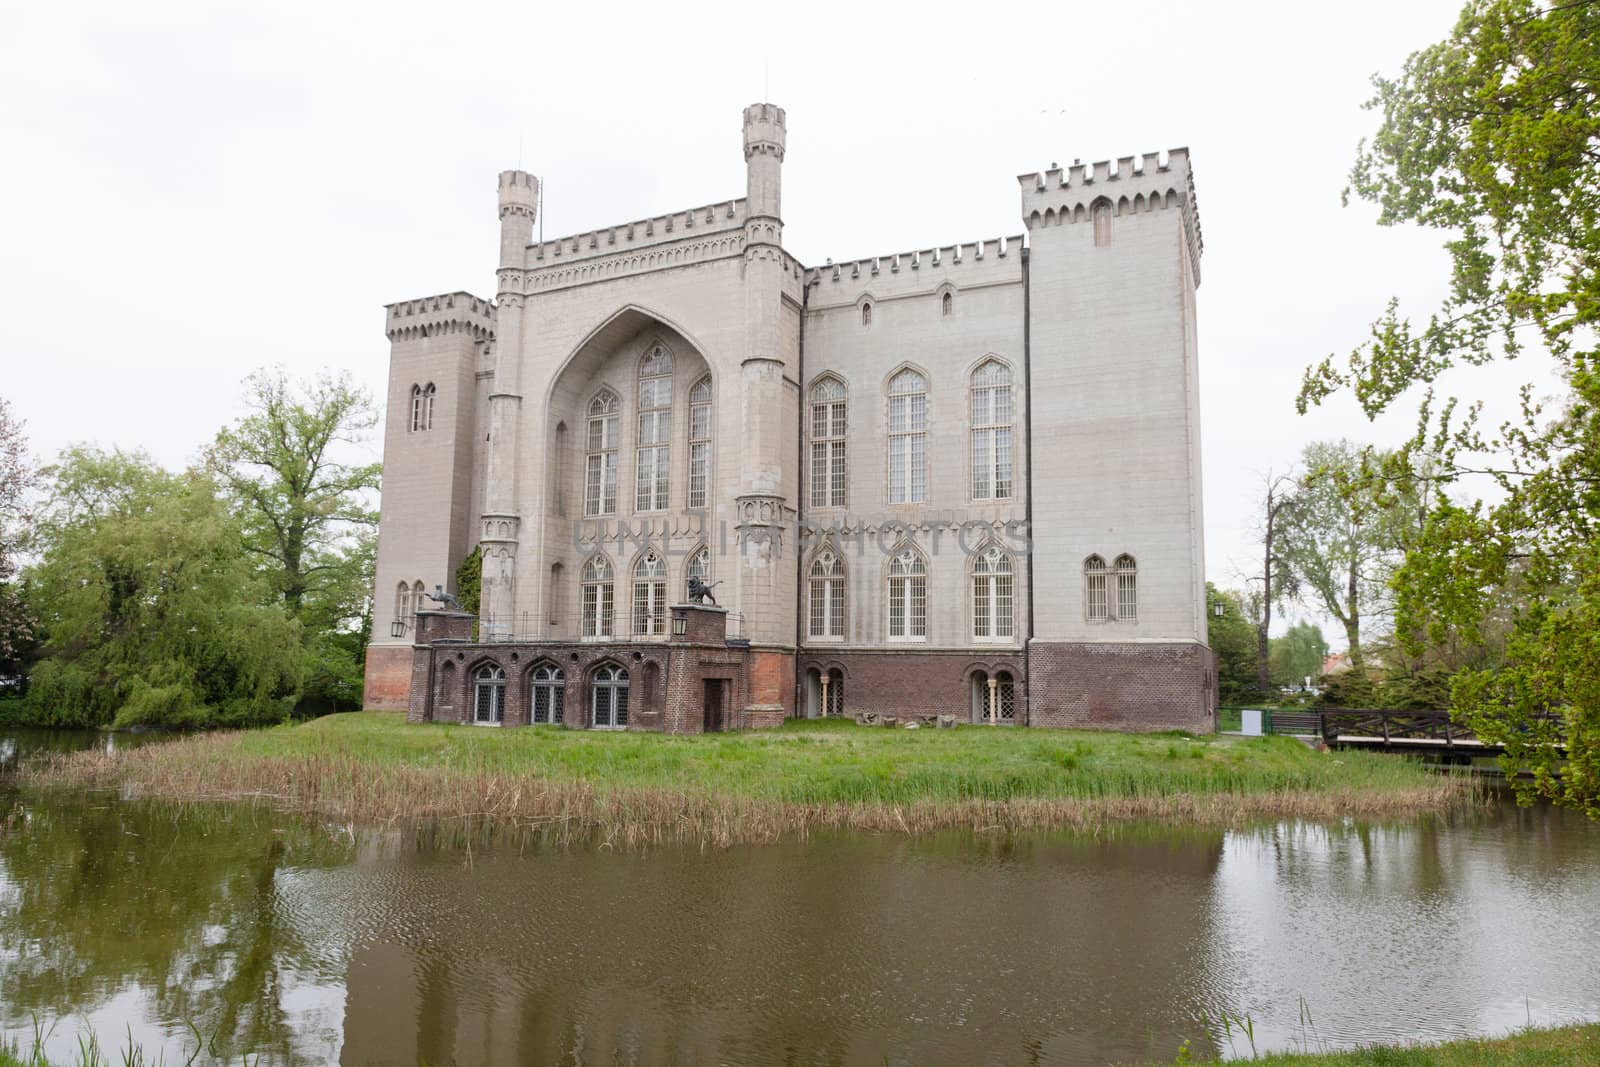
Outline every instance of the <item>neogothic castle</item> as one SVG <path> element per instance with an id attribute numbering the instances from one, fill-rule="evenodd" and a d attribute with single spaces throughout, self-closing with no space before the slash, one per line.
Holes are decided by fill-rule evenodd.
<path id="1" fill-rule="evenodd" d="M 806 267 L 784 250 L 780 188 L 786 141 L 785 111 L 760 103 L 743 111 L 746 196 L 535 244 L 538 179 L 518 170 L 499 175 L 500 252 L 495 301 L 460 292 L 394 303 L 385 310 L 391 358 L 374 634 L 367 661 L 367 706 L 407 709 L 414 720 L 693 731 L 774 724 L 792 714 L 952 715 L 973 723 L 1209 729 L 1215 708 L 1213 657 L 1206 643 L 1195 297 L 1203 242 L 1186 150 L 1021 176 L 1023 235 Z M 482 549 L 481 607 L 475 619 L 426 600 L 423 591 L 446 586 L 474 546 Z M 709 583 L 717 605 L 688 603 L 689 578 Z"/>

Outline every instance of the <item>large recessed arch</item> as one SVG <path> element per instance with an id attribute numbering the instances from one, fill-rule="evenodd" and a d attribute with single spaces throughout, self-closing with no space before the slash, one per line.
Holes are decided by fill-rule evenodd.
<path id="1" fill-rule="evenodd" d="M 691 331 L 668 316 L 636 304 L 624 305 L 590 331 L 562 360 L 546 385 L 543 408 L 548 412 L 558 386 L 576 366 L 586 361 L 599 362 L 637 336 L 652 327 L 669 331 L 683 340 L 706 365 L 707 372 L 712 376 L 714 393 L 718 380 L 717 371 L 706 354 L 708 350 Z M 671 345 L 670 337 L 661 340 Z M 693 377 L 697 380 L 703 375 L 697 374 Z M 678 346 L 672 346 L 676 355 Z"/>

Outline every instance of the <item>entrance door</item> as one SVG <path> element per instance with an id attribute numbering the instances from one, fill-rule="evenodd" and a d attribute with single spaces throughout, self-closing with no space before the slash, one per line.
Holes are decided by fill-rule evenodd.
<path id="1" fill-rule="evenodd" d="M 726 722 L 725 701 L 726 681 L 721 679 L 704 679 L 703 730 L 707 732 L 720 732 L 725 728 Z"/>

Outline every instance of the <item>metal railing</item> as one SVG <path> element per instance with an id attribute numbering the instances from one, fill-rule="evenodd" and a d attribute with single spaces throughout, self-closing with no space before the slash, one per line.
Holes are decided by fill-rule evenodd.
<path id="1" fill-rule="evenodd" d="M 552 620 L 537 613 L 493 614 L 480 618 L 476 628 L 476 639 L 481 643 L 533 643 L 543 641 L 556 642 L 657 640 L 663 638 L 671 624 L 670 609 L 661 619 L 664 632 L 656 634 L 632 633 L 632 616 L 619 613 L 610 620 L 609 634 L 603 637 L 583 635 L 578 621 Z M 743 613 L 730 612 L 726 614 L 728 640 L 743 639 Z"/>

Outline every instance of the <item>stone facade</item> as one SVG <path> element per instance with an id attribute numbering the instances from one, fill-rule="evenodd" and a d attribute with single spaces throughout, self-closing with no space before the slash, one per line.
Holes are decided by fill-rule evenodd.
<path id="1" fill-rule="evenodd" d="M 780 183 L 788 133 L 783 109 L 759 103 L 744 110 L 745 197 L 537 243 L 538 179 L 518 170 L 499 175 L 501 237 L 495 301 L 457 292 L 388 306 L 391 371 L 368 707 L 409 708 L 414 718 L 473 719 L 479 670 L 504 671 L 505 725 L 530 721 L 533 665 L 560 666 L 568 725 L 594 725 L 598 671 L 628 672 L 631 728 L 678 731 L 772 724 L 797 713 L 955 714 L 963 721 L 1203 730 L 1214 721 L 1214 672 L 1205 634 L 1195 303 L 1202 240 L 1186 150 L 1021 176 L 1024 235 L 805 267 L 784 249 Z M 441 640 L 422 590 L 446 584 L 474 545 L 483 548 L 482 600 L 476 624 Z M 691 572 L 710 582 L 726 614 L 682 605 Z M 668 633 L 683 610 L 699 636 Z"/>

